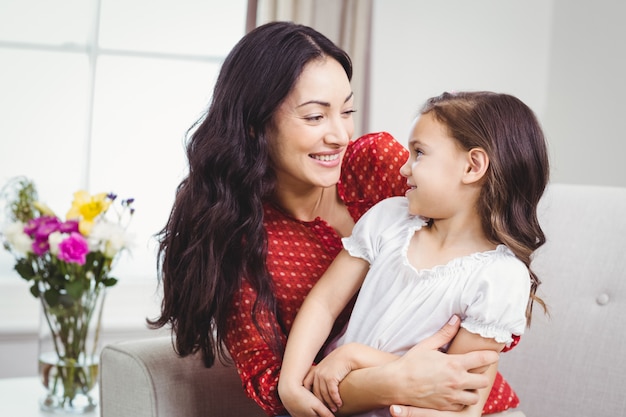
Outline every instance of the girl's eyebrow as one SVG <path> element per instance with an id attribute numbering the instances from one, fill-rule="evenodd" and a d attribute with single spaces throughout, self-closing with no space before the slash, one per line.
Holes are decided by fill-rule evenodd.
<path id="1" fill-rule="evenodd" d="M 413 137 L 408 139 L 407 144 L 408 147 L 413 147 L 418 146 L 421 148 L 428 148 L 428 145 L 423 142 L 418 138 Z"/>
<path id="2" fill-rule="evenodd" d="M 326 107 L 330 107 L 330 103 L 328 102 L 317 100 L 312 100 L 305 102 L 297 106 L 297 108 L 307 105 L 312 104 L 317 104 Z M 344 104 L 350 100 L 353 96 L 354 94 L 352 91 L 346 98 L 344 101 Z"/>

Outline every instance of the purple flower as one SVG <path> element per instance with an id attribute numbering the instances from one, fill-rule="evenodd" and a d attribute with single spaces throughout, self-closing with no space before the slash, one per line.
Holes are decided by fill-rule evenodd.
<path id="1" fill-rule="evenodd" d="M 34 239 L 32 245 L 32 250 L 37 256 L 41 256 L 45 254 L 49 249 L 50 248 L 49 244 L 47 240 L 40 240 Z"/>
<path id="2" fill-rule="evenodd" d="M 69 237 L 63 240 L 59 245 L 59 250 L 58 257 L 59 259 L 69 263 L 75 263 L 80 265 L 84 265 L 86 261 L 86 255 L 89 250 L 87 241 L 79 232 L 72 232 Z"/>
<path id="3" fill-rule="evenodd" d="M 37 218 L 31 219 L 24 228 L 24 232 L 32 238 L 36 239 L 40 238 L 46 240 L 50 233 L 59 230 L 60 225 L 61 223 L 59 219 L 53 216 L 42 216 Z"/>
<path id="4" fill-rule="evenodd" d="M 48 238 L 50 234 L 60 229 L 61 223 L 59 219 L 53 216 L 42 216 L 37 218 L 30 220 L 24 228 L 24 232 L 33 239 L 33 245 L 32 243 L 33 252 L 39 256 L 43 255 L 49 248 Z"/>
<path id="5" fill-rule="evenodd" d="M 76 220 L 68 220 L 62 223 L 61 223 L 59 227 L 59 231 L 62 233 L 66 233 L 79 232 L 79 222 Z"/>

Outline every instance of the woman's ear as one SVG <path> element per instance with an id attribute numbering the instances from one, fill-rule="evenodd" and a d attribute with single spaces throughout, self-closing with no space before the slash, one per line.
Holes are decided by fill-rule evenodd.
<path id="1" fill-rule="evenodd" d="M 473 148 L 467 152 L 467 164 L 465 174 L 462 181 L 466 184 L 476 183 L 481 180 L 485 175 L 489 166 L 489 157 L 483 148 Z"/>

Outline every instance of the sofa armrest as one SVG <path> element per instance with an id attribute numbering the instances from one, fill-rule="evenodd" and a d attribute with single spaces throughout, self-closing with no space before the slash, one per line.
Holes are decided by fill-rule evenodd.
<path id="1" fill-rule="evenodd" d="M 100 370 L 100 408 L 102 417 L 137 417 L 236 416 L 266 416 L 261 408 L 245 395 L 238 375 L 234 366 L 221 364 L 218 360 L 212 368 L 205 368 L 198 354 L 183 358 L 178 357 L 174 351 L 170 336 L 165 336 L 104 346 L 101 355 Z"/>

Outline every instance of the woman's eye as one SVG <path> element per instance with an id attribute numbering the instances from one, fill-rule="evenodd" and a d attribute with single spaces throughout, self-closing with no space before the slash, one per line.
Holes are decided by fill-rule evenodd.
<path id="1" fill-rule="evenodd" d="M 347 110 L 342 113 L 346 116 L 350 116 L 357 111 L 353 109 L 349 109 L 351 110 Z"/>
<path id="2" fill-rule="evenodd" d="M 313 122 L 319 121 L 323 119 L 323 116 L 321 115 L 311 115 L 313 116 L 308 116 L 304 118 L 305 120 Z"/>

